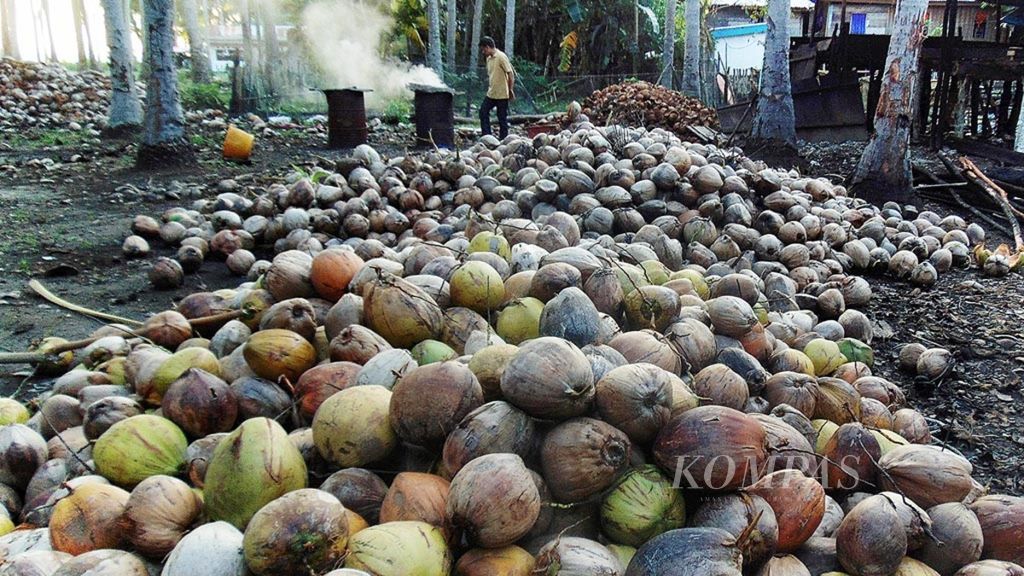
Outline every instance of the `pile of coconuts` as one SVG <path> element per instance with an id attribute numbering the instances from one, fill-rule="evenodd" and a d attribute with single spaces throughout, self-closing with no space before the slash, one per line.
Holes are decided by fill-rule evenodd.
<path id="1" fill-rule="evenodd" d="M 368 146 L 337 162 L 336 170 L 293 178 L 252 198 L 225 194 L 155 218 L 137 217 L 133 228 L 205 257 L 218 255 L 248 280 L 234 289 L 194 293 L 135 327 L 107 324 L 78 351 L 49 354 L 35 369 L 53 380 L 50 392 L 26 403 L 0 398 L 0 567 L 5 574 L 320 575 L 430 576 L 447 575 L 678 576 L 701 575 L 1024 575 L 1024 498 L 986 493 L 965 458 L 934 442 L 925 417 L 908 405 L 899 384 L 873 375 L 873 325 L 861 310 L 871 299 L 871 284 L 856 273 L 879 269 L 927 286 L 940 272 L 972 264 L 969 246 L 983 241 L 984 231 L 959 219 L 888 205 L 880 209 L 848 197 L 840 185 L 767 168 L 735 151 L 687 143 L 664 131 L 604 130 L 584 124 L 556 136 L 482 140 L 468 151 L 384 159 Z M 924 374 L 946 374 L 950 355 L 908 348 L 905 363 Z M 36 351 L 61 350 L 62 336 L 40 341 Z M 178 273 L 184 264 L 167 258 L 156 265 Z"/>

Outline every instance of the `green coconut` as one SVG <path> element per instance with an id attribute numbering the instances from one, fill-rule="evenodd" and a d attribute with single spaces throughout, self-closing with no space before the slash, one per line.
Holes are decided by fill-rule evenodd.
<path id="1" fill-rule="evenodd" d="M 627 296 L 635 290 L 641 287 L 652 284 L 647 278 L 644 268 L 635 265 L 624 263 L 618 263 L 613 269 L 623 291 L 624 296 Z"/>
<path id="2" fill-rule="evenodd" d="M 12 424 L 22 424 L 28 421 L 30 417 L 28 409 L 19 402 L 11 398 L 0 398 L 0 426 Z"/>
<path id="3" fill-rule="evenodd" d="M 476 375 L 484 394 L 485 401 L 501 399 L 500 381 L 505 368 L 518 350 L 518 346 L 507 344 L 496 344 L 485 347 L 473 355 L 469 362 L 468 367 Z"/>
<path id="4" fill-rule="evenodd" d="M 670 280 L 682 279 L 686 279 L 690 281 L 694 289 L 701 298 L 707 300 L 710 294 L 710 289 L 705 279 L 698 271 L 690 269 L 685 269 L 674 272 L 670 275 Z"/>
<path id="5" fill-rule="evenodd" d="M 216 356 L 206 348 L 188 347 L 174 353 L 162 363 L 153 376 L 150 389 L 144 392 L 140 390 L 146 403 L 154 405 L 159 405 L 164 394 L 171 384 L 177 380 L 188 370 L 192 368 L 199 368 L 215 376 L 220 376 L 220 363 Z"/>
<path id="6" fill-rule="evenodd" d="M 349 388 L 333 394 L 318 409 L 312 423 L 313 440 L 319 454 L 328 461 L 343 468 L 362 466 L 386 458 L 398 444 L 398 438 L 390 423 L 389 413 L 392 391 L 380 386 L 370 385 Z"/>
<path id="7" fill-rule="evenodd" d="M 843 354 L 836 342 L 822 338 L 816 338 L 807 343 L 803 351 L 811 361 L 814 366 L 816 376 L 825 376 L 831 374 L 848 360 Z"/>
<path id="8" fill-rule="evenodd" d="M 899 434 L 893 431 L 878 429 L 869 430 L 878 442 L 882 457 L 886 454 L 897 447 L 912 444 L 909 441 Z"/>
<path id="9" fill-rule="evenodd" d="M 279 423 L 263 417 L 248 419 L 218 444 L 208 464 L 203 487 L 207 514 L 211 520 L 224 520 L 242 530 L 259 509 L 283 495 L 306 487 L 307 469 L 301 454 Z"/>
<path id="10" fill-rule="evenodd" d="M 540 329 L 540 319 L 544 309 L 544 302 L 536 298 L 530 297 L 523 297 L 511 301 L 499 312 L 496 326 L 496 330 L 499 336 L 506 342 L 510 344 L 518 344 L 524 341 L 539 337 Z"/>
<path id="11" fill-rule="evenodd" d="M 860 362 L 866 365 L 870 368 L 873 364 L 874 357 L 872 348 L 860 340 L 853 338 L 843 338 L 837 342 L 840 351 L 845 358 L 851 362 Z"/>
<path id="12" fill-rule="evenodd" d="M 345 567 L 362 570 L 375 576 L 434 576 L 451 573 L 453 558 L 443 533 L 439 528 L 423 522 L 413 521 L 396 521 L 382 524 L 365 529 L 352 536 L 349 541 L 349 553 L 345 561 Z"/>
<path id="13" fill-rule="evenodd" d="M 458 357 L 458 353 L 445 343 L 433 339 L 429 339 L 416 344 L 410 351 L 412 357 L 420 366 L 454 359 Z"/>
<path id="14" fill-rule="evenodd" d="M 682 527 L 685 521 L 685 503 L 681 492 L 673 488 L 672 483 L 653 464 L 629 470 L 604 497 L 601 507 L 602 528 L 606 536 L 615 542 L 635 547 L 666 531 Z"/>
<path id="15" fill-rule="evenodd" d="M 97 472 L 115 484 L 124 487 L 132 487 L 148 477 L 156 475 L 176 476 L 184 466 L 188 442 L 182 430 L 170 420 L 154 415 L 142 414 L 118 421 L 99 437 L 93 447 L 92 455 Z"/>
<path id="16" fill-rule="evenodd" d="M 645 277 L 650 284 L 657 285 L 662 285 L 669 281 L 672 271 L 664 264 L 658 260 L 646 260 L 640 263 L 640 268 L 643 270 Z"/>
<path id="17" fill-rule="evenodd" d="M 408 348 L 423 340 L 439 336 L 443 326 L 442 310 L 426 292 L 417 286 L 401 278 L 381 271 L 380 277 L 368 284 L 363 293 L 363 313 L 367 326 L 397 348 Z"/>
<path id="18" fill-rule="evenodd" d="M 511 249 L 506 238 L 489 231 L 483 231 L 476 234 L 469 243 L 467 250 L 468 253 L 489 252 L 499 255 L 507 261 L 511 259 Z"/>
<path id="19" fill-rule="evenodd" d="M 253 516 L 244 533 L 243 548 L 246 564 L 256 576 L 275 576 L 281 574 L 325 573 L 340 563 L 345 553 L 349 533 L 345 507 L 331 494 L 320 490 L 307 488 L 291 492 L 267 504 Z"/>
<path id="20" fill-rule="evenodd" d="M 829 420 L 817 419 L 811 421 L 811 425 L 817 433 L 817 440 L 815 446 L 815 452 L 819 454 L 823 454 L 823 449 L 838 429 L 840 425 Z"/>
<path id="21" fill-rule="evenodd" d="M 467 261 L 461 265 L 454 271 L 449 280 L 451 301 L 454 305 L 468 308 L 482 314 L 498 309 L 505 298 L 505 290 L 504 283 L 499 273 L 490 265 L 481 261 Z"/>

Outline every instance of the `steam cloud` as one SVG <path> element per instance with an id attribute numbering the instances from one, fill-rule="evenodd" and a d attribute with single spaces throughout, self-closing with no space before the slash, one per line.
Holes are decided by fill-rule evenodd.
<path id="1" fill-rule="evenodd" d="M 382 38 L 391 28 L 392 20 L 371 4 L 353 0 L 331 0 L 313 3 L 302 12 L 302 23 L 307 42 L 323 74 L 326 88 L 359 87 L 373 89 L 365 98 L 369 107 L 377 107 L 392 99 L 411 96 L 406 84 L 412 83 L 439 86 L 444 84 L 434 71 L 424 66 L 414 66 L 383 58 L 378 49 Z"/>

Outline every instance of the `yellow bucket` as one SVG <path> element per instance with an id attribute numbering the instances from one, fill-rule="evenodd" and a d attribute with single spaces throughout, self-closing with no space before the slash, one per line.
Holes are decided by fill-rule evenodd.
<path id="1" fill-rule="evenodd" d="M 231 160 L 248 160 L 251 154 L 254 141 L 254 136 L 232 125 L 228 127 L 223 146 L 223 158 Z"/>

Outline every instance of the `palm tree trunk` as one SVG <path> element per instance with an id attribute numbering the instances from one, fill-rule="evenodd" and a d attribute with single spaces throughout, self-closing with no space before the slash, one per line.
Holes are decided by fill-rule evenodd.
<path id="1" fill-rule="evenodd" d="M 479 56 L 480 52 L 479 45 L 482 33 L 482 20 L 483 16 L 484 0 L 475 0 L 472 27 L 472 37 L 470 49 L 470 74 L 474 75 L 478 75 Z"/>
<path id="2" fill-rule="evenodd" d="M 135 85 L 128 7 L 125 0 L 102 0 L 105 16 L 106 33 L 110 56 L 109 57 L 112 91 L 107 123 L 107 133 L 113 135 L 138 128 L 142 122 L 142 109 Z"/>
<path id="3" fill-rule="evenodd" d="M 211 83 L 211 70 L 208 47 L 206 41 L 205 32 L 199 22 L 196 0 L 178 0 L 185 30 L 188 37 L 191 65 L 191 77 L 195 83 Z"/>
<path id="4" fill-rule="evenodd" d="M 79 67 L 84 68 L 87 64 L 87 57 L 85 47 L 85 42 L 83 36 L 83 29 L 84 19 L 83 8 L 80 0 L 72 0 L 72 16 L 74 24 L 76 45 Z"/>
<path id="5" fill-rule="evenodd" d="M 667 0 L 665 5 L 664 28 L 664 40 L 662 58 L 662 70 L 660 84 L 672 90 L 674 82 L 675 40 L 675 16 L 677 0 Z"/>
<path id="6" fill-rule="evenodd" d="M 795 117 L 789 68 L 789 38 L 788 23 L 790 8 L 790 0 L 768 0 L 767 27 L 763 65 L 760 80 L 760 88 L 752 130 L 752 137 L 756 140 L 776 142 L 795 150 L 796 146 Z"/>
<path id="7" fill-rule="evenodd" d="M 440 18 L 440 13 L 439 0 L 427 0 L 428 37 L 427 63 L 439 76 L 443 76 L 442 50 L 441 45 Z"/>
<path id="8" fill-rule="evenodd" d="M 58 59 L 57 56 L 55 40 L 53 35 L 49 0 L 42 0 L 42 10 L 47 34 L 49 41 L 49 60 L 56 63 Z"/>
<path id="9" fill-rule="evenodd" d="M 142 140 L 137 157 L 137 165 L 141 167 L 151 167 L 188 162 L 191 158 L 190 151 L 184 141 L 184 121 L 179 97 L 173 51 L 174 41 L 174 0 L 143 0 L 144 26 L 147 31 L 149 70 Z"/>
<path id="10" fill-rule="evenodd" d="M 690 96 L 699 98 L 701 94 L 700 63 L 701 0 L 685 0 L 685 40 L 681 91 Z"/>
<path id="11" fill-rule="evenodd" d="M 260 17 L 264 48 L 262 52 L 263 66 L 263 80 L 265 89 L 268 94 L 276 94 L 279 89 L 278 74 L 281 64 L 279 60 L 280 51 L 276 31 L 276 21 L 273 7 L 261 2 L 260 7 Z"/>
<path id="12" fill-rule="evenodd" d="M 457 0 L 447 0 L 446 42 L 447 60 L 447 66 L 450 73 L 456 73 L 456 57 L 457 47 L 456 43 L 458 23 L 457 4 Z"/>
<path id="13" fill-rule="evenodd" d="M 0 18 L 3 22 L 3 37 L 2 46 L 4 55 L 11 58 L 20 59 L 21 57 L 18 39 L 18 29 L 16 23 L 16 13 L 15 8 L 16 0 L 0 0 Z"/>
<path id="14" fill-rule="evenodd" d="M 87 51 L 88 64 L 90 68 L 95 69 L 97 64 L 93 46 L 88 14 L 87 8 L 83 0 L 75 0 L 81 5 L 81 9 L 83 16 L 83 26 Z"/>
<path id="15" fill-rule="evenodd" d="M 910 131 L 918 80 L 918 66 L 923 42 L 926 35 L 925 22 L 928 0 L 900 0 L 897 11 L 885 66 L 879 100 L 874 119 L 874 133 L 864 151 L 852 178 L 852 190 L 858 195 L 870 201 L 896 201 L 902 204 L 912 203 L 917 199 L 912 187 L 912 174 L 909 153 Z"/>
<path id="16" fill-rule="evenodd" d="M 506 0 L 505 42 L 505 54 L 511 59 L 514 55 L 515 26 L 516 12 L 516 0 Z"/>

